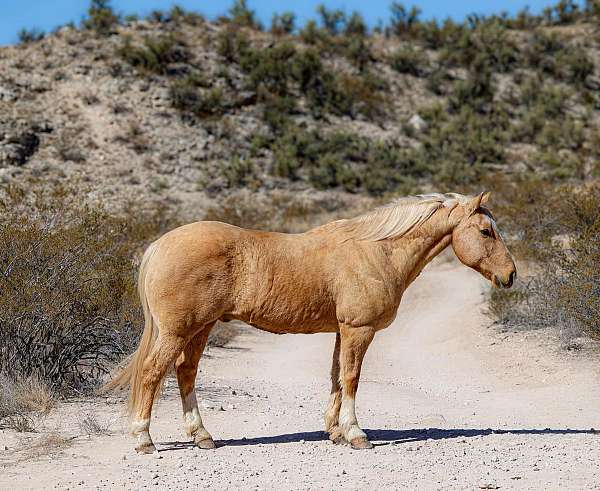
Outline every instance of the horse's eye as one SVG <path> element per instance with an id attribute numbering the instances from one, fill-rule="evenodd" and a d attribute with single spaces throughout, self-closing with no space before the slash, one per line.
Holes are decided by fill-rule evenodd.
<path id="1" fill-rule="evenodd" d="M 484 229 L 480 230 L 481 235 L 483 235 L 485 237 L 491 237 L 491 233 L 489 229 Z"/>

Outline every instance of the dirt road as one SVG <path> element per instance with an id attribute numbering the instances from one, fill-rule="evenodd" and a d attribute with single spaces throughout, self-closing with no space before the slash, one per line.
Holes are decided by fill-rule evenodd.
<path id="1" fill-rule="evenodd" d="M 322 431 L 322 414 L 328 400 L 330 359 L 334 340 L 332 335 L 273 335 L 249 329 L 230 349 L 212 349 L 203 361 L 198 383 L 203 420 L 220 447 L 213 452 L 195 449 L 184 434 L 176 385 L 170 380 L 155 414 L 151 430 L 159 456 L 136 456 L 133 441 L 125 433 L 124 403 L 117 399 L 63 404 L 31 440 L 5 430 L 0 435 L 0 489 L 59 488 L 182 489 L 198 487 L 257 489 L 497 489 L 600 489 L 600 436 L 590 428 L 600 427 L 600 390 L 594 360 L 553 349 L 542 333 L 500 334 L 482 313 L 485 282 L 475 273 L 454 263 L 438 263 L 424 272 L 406 294 L 395 324 L 378 334 L 367 355 L 357 401 L 358 420 L 376 446 L 372 451 L 357 451 L 330 443 Z M 62 451 L 32 458 L 29 447 L 53 429 L 57 434 L 76 436 Z M 109 429 L 107 435 L 81 436 L 80 421 L 89 413 Z"/>

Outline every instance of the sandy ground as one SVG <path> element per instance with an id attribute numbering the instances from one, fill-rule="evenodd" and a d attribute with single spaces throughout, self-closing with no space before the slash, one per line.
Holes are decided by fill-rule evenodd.
<path id="1" fill-rule="evenodd" d="M 440 263 L 426 270 L 405 295 L 396 323 L 377 335 L 367 355 L 357 401 L 359 421 L 377 447 L 357 452 L 346 446 L 334 446 L 321 430 L 328 396 L 330 359 L 334 340 L 333 335 L 274 335 L 250 329 L 228 349 L 212 349 L 203 360 L 198 389 L 204 423 L 217 442 L 217 451 L 198 451 L 184 434 L 176 385 L 170 379 L 153 419 L 151 431 L 160 453 L 154 456 L 136 456 L 133 441 L 127 435 L 123 401 L 117 398 L 64 403 L 48 418 L 37 434 L 21 435 L 5 430 L 0 435 L 0 489 L 114 489 L 184 489 L 192 487 L 263 489 L 399 489 L 600 489 L 600 437 L 592 428 L 600 426 L 600 391 L 594 359 L 557 350 L 543 333 L 499 333 L 482 313 L 486 283 L 475 273 L 454 263 Z M 82 436 L 81 420 L 92 414 L 108 434 Z M 54 435 L 71 438 L 62 448 L 42 443 L 58 438 Z"/>

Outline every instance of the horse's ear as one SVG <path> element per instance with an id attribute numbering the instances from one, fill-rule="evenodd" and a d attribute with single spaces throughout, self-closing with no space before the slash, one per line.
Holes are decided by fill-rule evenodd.
<path id="1" fill-rule="evenodd" d="M 484 195 L 490 193 L 483 193 L 483 192 L 478 195 L 474 197 L 469 201 L 465 207 L 466 216 L 471 216 L 475 213 L 482 203 L 484 199 Z"/>
<path id="2" fill-rule="evenodd" d="M 485 204 L 489 201 L 491 194 L 491 192 L 487 191 L 483 193 L 482 194 L 481 204 Z"/>

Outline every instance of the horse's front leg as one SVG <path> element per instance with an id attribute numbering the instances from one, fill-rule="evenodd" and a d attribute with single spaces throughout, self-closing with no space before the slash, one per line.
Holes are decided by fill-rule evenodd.
<path id="1" fill-rule="evenodd" d="M 344 438 L 339 427 L 339 415 L 342 398 L 342 388 L 340 382 L 340 334 L 337 332 L 331 370 L 331 388 L 329 404 L 325 414 L 325 429 L 329 434 L 330 440 L 337 444 L 343 442 Z"/>
<path id="2" fill-rule="evenodd" d="M 375 331 L 371 326 L 356 327 L 340 324 L 340 380 L 342 387 L 342 397 L 339 415 L 339 427 L 343 436 L 351 445 L 355 449 L 364 449 L 373 447 L 366 434 L 358 425 L 355 409 L 355 400 L 363 358 L 374 336 Z"/>

